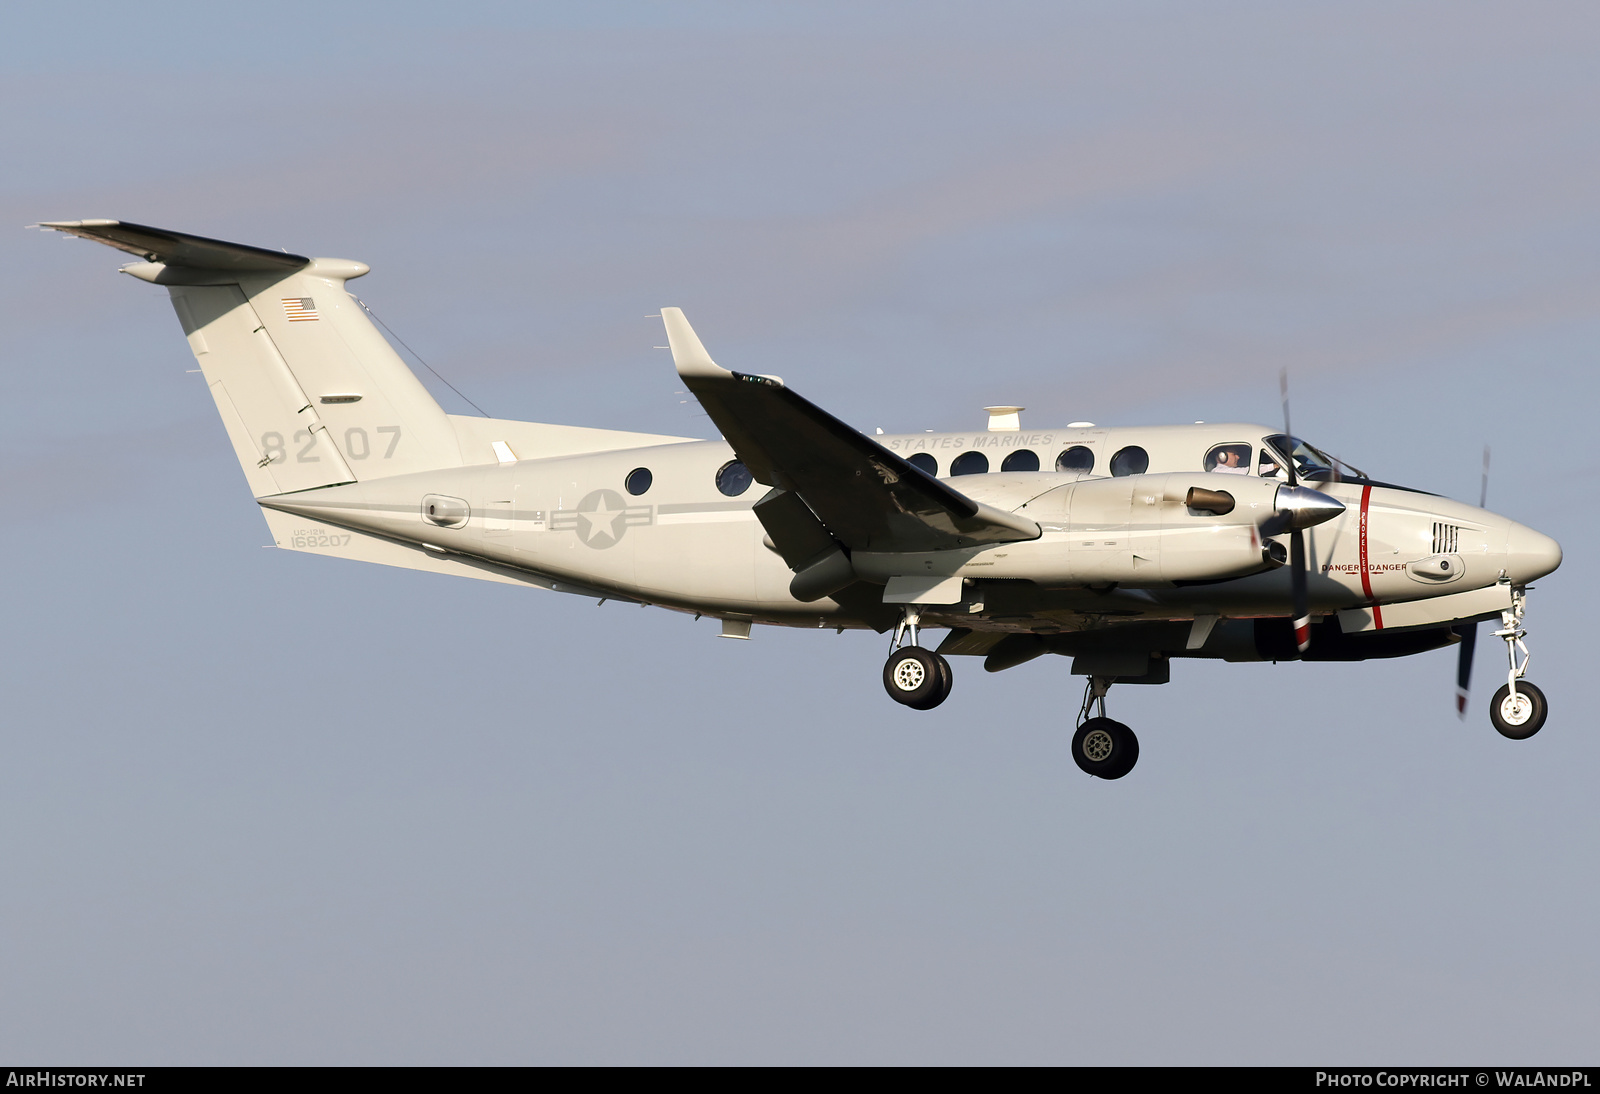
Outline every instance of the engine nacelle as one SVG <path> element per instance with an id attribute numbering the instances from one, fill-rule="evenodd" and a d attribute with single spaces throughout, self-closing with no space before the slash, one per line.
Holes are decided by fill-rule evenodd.
<path id="1" fill-rule="evenodd" d="M 857 553 L 853 560 L 856 574 L 872 581 L 907 575 L 1031 580 L 1045 586 L 1132 585 L 1223 579 L 1253 573 L 1272 563 L 1264 553 L 1263 524 L 1286 524 L 1287 514 L 1278 508 L 1280 483 L 1251 476 L 1204 473 L 1174 473 L 1081 480 L 1056 486 L 1014 510 L 1040 524 L 1041 538 L 974 549 L 914 555 Z M 1335 516 L 1340 503 L 1317 493 L 1315 497 L 1332 505 Z"/>
<path id="2" fill-rule="evenodd" d="M 1017 511 L 1039 522 L 1046 534 L 1029 553 L 1035 580 L 1043 584 L 1147 584 L 1235 577 L 1259 570 L 1264 565 L 1261 526 L 1277 515 L 1278 483 L 1250 476 L 1206 473 L 1177 473 L 1083 480 L 1058 487 L 1026 503 Z"/>

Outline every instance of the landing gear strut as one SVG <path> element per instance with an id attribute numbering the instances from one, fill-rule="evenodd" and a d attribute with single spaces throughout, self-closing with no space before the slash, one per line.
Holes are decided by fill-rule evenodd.
<path id="1" fill-rule="evenodd" d="M 953 674 L 945 657 L 917 645 L 919 616 L 913 607 L 908 607 L 902 620 L 895 629 L 891 655 L 884 666 L 883 680 L 886 691 L 896 701 L 913 709 L 926 710 L 938 706 L 949 696 L 953 683 Z"/>
<path id="2" fill-rule="evenodd" d="M 1547 703 L 1541 689 L 1523 680 L 1531 656 L 1523 639 L 1527 634 L 1521 625 L 1526 605 L 1526 590 L 1513 589 L 1511 610 L 1502 612 L 1502 627 L 1493 636 L 1505 640 L 1509 665 L 1506 685 L 1497 690 L 1490 702 L 1490 718 L 1497 731 L 1507 738 L 1519 740 L 1533 736 L 1544 724 L 1547 713 Z"/>
<path id="3" fill-rule="evenodd" d="M 1118 779 L 1130 772 L 1138 760 L 1139 748 L 1137 737 L 1129 727 L 1105 716 L 1105 696 L 1114 679 L 1110 677 L 1090 676 L 1079 718 L 1079 724 L 1072 741 L 1072 755 L 1078 766 L 1086 773 L 1102 779 Z M 1098 713 L 1091 717 L 1091 711 L 1098 709 Z"/>

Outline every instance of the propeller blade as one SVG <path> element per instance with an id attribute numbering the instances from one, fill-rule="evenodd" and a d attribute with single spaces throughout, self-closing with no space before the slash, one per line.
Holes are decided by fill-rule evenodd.
<path id="1" fill-rule="evenodd" d="M 1293 435 L 1291 430 L 1287 373 L 1287 369 L 1283 367 L 1280 371 L 1280 391 L 1284 422 L 1284 434 L 1287 439 L 1285 443 L 1291 451 L 1285 451 L 1287 485 L 1292 489 L 1298 485 L 1298 480 L 1293 452 Z"/>
<path id="2" fill-rule="evenodd" d="M 1465 720 L 1470 692 L 1470 681 L 1479 624 L 1473 623 L 1458 626 L 1454 629 L 1460 637 L 1458 655 L 1456 698 L 1456 706 L 1459 719 Z M 1483 452 L 1479 508 L 1486 509 L 1487 491 L 1491 458 L 1491 447 L 1486 443 Z"/>
<path id="3" fill-rule="evenodd" d="M 1289 564 L 1291 581 L 1293 630 L 1298 651 L 1303 654 L 1309 649 L 1310 641 L 1307 564 L 1303 528 L 1328 520 L 1344 510 L 1344 505 L 1333 498 L 1314 490 L 1299 487 L 1293 452 L 1294 441 L 1291 425 L 1287 369 L 1283 367 L 1280 371 L 1280 392 L 1284 422 L 1285 443 L 1291 450 L 1285 453 L 1286 486 L 1279 488 L 1276 501 L 1279 518 L 1286 520 L 1291 531 Z"/>
<path id="4" fill-rule="evenodd" d="M 1285 435 L 1292 436 L 1292 431 L 1290 427 L 1290 411 L 1287 372 L 1286 367 L 1280 369 L 1280 394 L 1283 414 Z"/>
<path id="5" fill-rule="evenodd" d="M 1470 681 L 1478 629 L 1477 622 L 1455 628 L 1460 637 L 1457 674 L 1456 705 L 1459 719 L 1465 720 L 1470 689 Z"/>
<path id="6" fill-rule="evenodd" d="M 1303 654 L 1310 646 L 1310 628 L 1304 532 L 1296 527 L 1291 534 L 1290 569 L 1292 595 L 1293 627 L 1297 649 Z"/>
<path id="7" fill-rule="evenodd" d="M 1491 451 L 1490 446 L 1486 443 L 1483 452 L 1482 475 L 1480 493 L 1480 509 L 1486 508 L 1487 489 L 1489 476 Z"/>

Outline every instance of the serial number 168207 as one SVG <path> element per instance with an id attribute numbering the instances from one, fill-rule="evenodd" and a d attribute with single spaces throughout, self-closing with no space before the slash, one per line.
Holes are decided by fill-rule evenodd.
<path id="1" fill-rule="evenodd" d="M 333 533 L 310 529 L 294 529 L 291 538 L 291 547 L 297 548 L 338 547 L 348 545 L 351 538 L 350 533 Z"/>

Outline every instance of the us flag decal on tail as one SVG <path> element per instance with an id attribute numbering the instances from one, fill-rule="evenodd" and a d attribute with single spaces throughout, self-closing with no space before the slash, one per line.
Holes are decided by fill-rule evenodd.
<path id="1" fill-rule="evenodd" d="M 307 297 L 282 298 L 282 303 L 287 319 L 292 322 L 303 321 L 317 321 L 319 317 L 315 308 L 313 298 Z"/>

